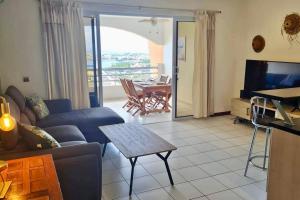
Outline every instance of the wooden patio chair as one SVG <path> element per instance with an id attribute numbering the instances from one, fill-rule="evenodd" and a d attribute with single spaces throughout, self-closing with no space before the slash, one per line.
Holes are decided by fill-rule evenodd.
<path id="1" fill-rule="evenodd" d="M 170 106 L 168 101 L 170 100 L 172 93 L 171 95 L 171 91 L 169 94 L 165 94 L 167 93 L 163 91 L 158 91 L 160 92 L 156 92 L 152 94 L 152 100 L 154 100 L 153 108 L 157 108 L 158 106 L 162 106 L 163 110 L 167 105 L 170 109 L 172 107 Z M 172 83 L 172 79 L 170 77 L 166 84 L 170 85 Z M 168 95 L 168 97 L 166 100 L 166 96 Z"/>
<path id="2" fill-rule="evenodd" d="M 138 109 L 132 114 L 134 116 L 138 111 L 142 111 L 143 109 L 143 102 L 142 97 L 143 99 L 143 94 L 138 92 L 137 91 L 135 88 L 133 83 L 132 80 L 125 80 L 128 87 L 128 89 L 130 97 L 129 101 L 132 106 L 131 107 L 128 111 L 129 111 L 134 108 Z"/>
<path id="3" fill-rule="evenodd" d="M 159 81 L 161 83 L 165 83 L 166 84 L 168 82 L 169 76 L 164 74 L 161 74 Z"/>
<path id="4" fill-rule="evenodd" d="M 121 79 L 120 77 L 120 81 L 123 88 L 127 97 L 127 102 L 121 107 L 124 108 L 127 106 L 128 108 L 130 104 L 130 95 L 128 87 L 125 79 Z"/>

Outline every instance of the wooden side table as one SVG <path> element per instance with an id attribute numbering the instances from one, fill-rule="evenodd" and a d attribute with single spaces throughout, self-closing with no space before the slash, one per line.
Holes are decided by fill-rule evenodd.
<path id="1" fill-rule="evenodd" d="M 8 161 L 8 169 L 1 173 L 6 181 L 12 181 L 11 185 L 4 199 L 7 200 L 17 199 L 40 200 L 62 200 L 63 198 L 55 168 L 53 160 L 51 154 L 45 155 L 25 158 L 13 160 Z"/>

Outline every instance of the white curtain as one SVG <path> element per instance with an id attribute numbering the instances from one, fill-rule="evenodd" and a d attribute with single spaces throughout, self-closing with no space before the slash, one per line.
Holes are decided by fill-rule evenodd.
<path id="1" fill-rule="evenodd" d="M 195 29 L 195 63 L 193 79 L 193 114 L 195 118 L 207 117 L 214 114 L 214 79 L 215 57 L 215 13 L 211 12 L 201 11 L 197 11 L 195 16 L 196 20 Z"/>
<path id="2" fill-rule="evenodd" d="M 61 0 L 41 0 L 41 8 L 43 28 L 43 33 L 45 53 L 47 67 L 48 85 L 49 99 L 64 98 L 69 98 L 72 102 L 72 106 L 76 109 L 89 107 L 89 96 L 87 79 L 85 43 L 84 28 L 82 11 L 79 5 L 73 2 L 65 2 Z"/>

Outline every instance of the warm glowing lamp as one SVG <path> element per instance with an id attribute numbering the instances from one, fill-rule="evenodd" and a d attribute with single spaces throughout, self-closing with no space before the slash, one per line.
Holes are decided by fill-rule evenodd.
<path id="1" fill-rule="evenodd" d="M 10 114 L 10 110 L 9 103 L 7 103 L 5 98 L 0 96 L 0 98 L 2 101 L 1 105 L 0 103 L 1 108 L 0 127 L 1 138 L 1 142 L 4 148 L 7 149 L 11 149 L 15 147 L 17 143 L 18 138 L 16 125 L 16 121 Z M 5 181 L 2 175 L 3 171 L 7 169 L 8 165 L 7 162 L 3 161 L 0 160 L 0 179 L 1 177 L 0 184 L 0 198 L 3 199 L 11 183 L 11 181 Z"/>
<path id="2" fill-rule="evenodd" d="M 16 121 L 10 114 L 10 110 L 9 103 L 7 103 L 5 98 L 0 96 L 1 101 L 2 99 L 1 108 L 0 127 L 1 138 L 3 147 L 6 149 L 11 149 L 15 147 L 17 143 L 18 139 L 17 130 Z"/>

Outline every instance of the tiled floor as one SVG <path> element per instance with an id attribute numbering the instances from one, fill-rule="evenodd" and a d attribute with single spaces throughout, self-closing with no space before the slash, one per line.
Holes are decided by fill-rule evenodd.
<path id="1" fill-rule="evenodd" d="M 128 198 L 130 169 L 130 164 L 114 146 L 110 144 L 103 160 L 103 200 L 119 199 L 150 200 L 183 200 L 187 199 L 202 200 L 266 200 L 265 186 L 266 182 L 266 172 L 252 167 L 248 170 L 248 177 L 243 176 L 252 130 L 251 126 L 240 124 L 233 124 L 233 116 L 224 116 L 201 120 L 193 120 L 147 124 L 145 126 L 178 147 L 178 150 L 172 153 L 169 159 L 169 162 L 175 185 L 171 187 L 163 162 L 156 156 L 139 157 L 135 171 L 133 193 L 132 198 Z M 262 154 L 264 141 L 264 133 L 258 133 L 257 141 L 254 151 Z"/>
<path id="2" fill-rule="evenodd" d="M 118 99 L 114 100 L 108 100 L 104 101 L 104 106 L 112 109 L 116 112 L 127 122 L 137 122 L 143 124 L 153 123 L 164 122 L 170 121 L 172 119 L 172 115 L 171 112 L 165 113 L 166 112 L 158 113 L 152 113 L 142 116 L 138 113 L 134 116 L 130 115 L 133 113 L 127 112 L 126 113 L 126 109 L 124 109 L 121 107 L 125 104 L 126 100 L 127 99 Z"/>

